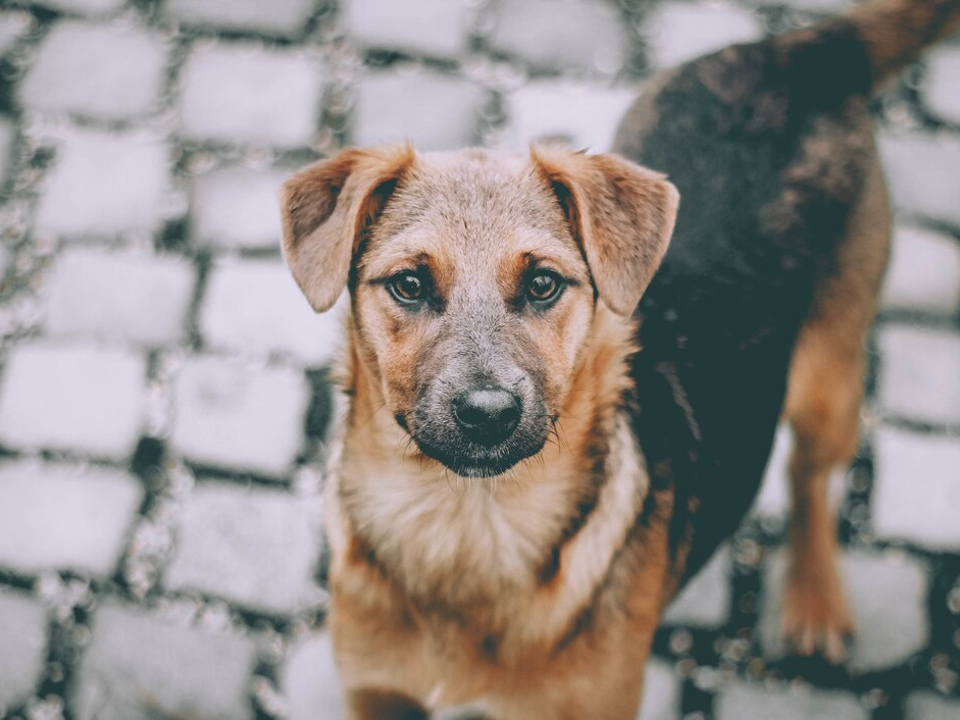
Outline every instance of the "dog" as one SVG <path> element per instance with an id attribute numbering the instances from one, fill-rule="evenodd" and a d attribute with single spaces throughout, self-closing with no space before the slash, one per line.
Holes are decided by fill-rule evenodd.
<path id="1" fill-rule="evenodd" d="M 960 23 L 959 0 L 877 0 L 807 29 L 719 51 L 652 78 L 620 125 L 613 154 L 590 155 L 555 146 L 533 146 L 526 157 L 475 149 L 418 155 L 410 146 L 347 150 L 300 171 L 282 188 L 283 253 L 300 288 L 316 312 L 326 311 L 349 289 L 344 351 L 337 375 L 348 404 L 331 452 L 325 500 L 330 550 L 331 631 L 349 719 L 423 719 L 441 708 L 473 703 L 491 720 L 629 720 L 637 713 L 654 630 L 666 604 L 741 521 L 757 490 L 780 417 L 795 433 L 789 568 L 782 612 L 783 631 L 799 652 L 839 660 L 853 628 L 835 563 L 835 523 L 827 503 L 827 477 L 855 454 L 864 369 L 864 345 L 888 257 L 890 214 L 867 107 L 871 92 Z"/>

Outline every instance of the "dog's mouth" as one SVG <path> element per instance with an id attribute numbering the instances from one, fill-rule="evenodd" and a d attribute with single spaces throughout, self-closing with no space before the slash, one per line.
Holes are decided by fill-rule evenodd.
<path id="1" fill-rule="evenodd" d="M 547 433 L 545 429 L 540 432 L 539 423 L 523 423 L 512 435 L 501 442 L 493 444 L 485 444 L 472 441 L 455 428 L 443 423 L 429 422 L 418 423 L 415 419 L 397 414 L 396 419 L 399 426 L 408 433 L 419 451 L 425 456 L 439 463 L 457 475 L 467 478 L 489 478 L 504 474 L 524 460 L 539 453 L 546 443 Z"/>
<path id="2" fill-rule="evenodd" d="M 506 443 L 502 446 L 491 448 L 471 447 L 467 444 L 456 442 L 447 447 L 431 444 L 414 436 L 414 442 L 423 454 L 440 463 L 459 476 L 467 478 L 492 478 L 507 472 L 522 461 L 537 454 L 543 447 L 543 440 L 539 444 L 523 443 Z"/>

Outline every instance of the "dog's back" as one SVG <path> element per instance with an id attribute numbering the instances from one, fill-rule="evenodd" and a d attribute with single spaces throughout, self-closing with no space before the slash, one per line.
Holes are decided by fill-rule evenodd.
<path id="1" fill-rule="evenodd" d="M 829 303 L 871 305 L 886 262 L 887 247 L 882 226 L 872 233 L 853 232 L 868 204 L 875 215 L 886 215 L 867 103 L 875 88 L 960 24 L 960 3 L 956 0 L 888 0 L 868 3 L 821 24 L 756 43 L 730 47 L 655 77 L 621 124 L 615 149 L 631 159 L 667 173 L 680 190 L 682 205 L 670 250 L 639 308 L 642 351 L 633 363 L 638 395 L 637 432 L 652 467 L 668 468 L 658 480 L 677 484 L 675 545 L 691 541 L 688 576 L 737 525 L 756 492 L 788 386 L 788 371 L 798 334 L 813 315 L 834 313 Z M 866 287 L 824 298 L 831 278 L 844 276 L 845 254 L 857 256 L 856 281 Z M 873 313 L 872 307 L 859 309 L 855 321 L 865 327 Z M 854 241 L 863 247 L 844 251 Z"/>

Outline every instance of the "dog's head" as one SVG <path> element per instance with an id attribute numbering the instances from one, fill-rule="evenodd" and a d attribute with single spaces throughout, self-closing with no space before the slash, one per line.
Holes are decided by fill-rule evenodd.
<path id="1" fill-rule="evenodd" d="M 592 328 L 598 301 L 619 315 L 631 315 L 666 251 L 678 204 L 677 190 L 660 175 L 613 155 L 588 155 L 558 148 L 534 148 L 526 158 L 500 156 L 477 150 L 420 155 L 406 147 L 350 150 L 306 168 L 286 183 L 282 194 L 285 255 L 296 281 L 316 311 L 329 310 L 346 286 L 350 288 L 355 353 L 381 387 L 387 407 L 423 453 L 465 477 L 495 476 L 540 451 L 562 406 Z"/>

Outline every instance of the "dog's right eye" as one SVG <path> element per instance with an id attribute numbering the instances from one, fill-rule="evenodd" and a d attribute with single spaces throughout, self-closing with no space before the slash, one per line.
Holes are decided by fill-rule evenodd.
<path id="1" fill-rule="evenodd" d="M 424 294 L 423 283 L 415 273 L 411 272 L 404 272 L 393 277 L 388 283 L 388 287 L 393 296 L 399 301 L 403 303 L 409 303 L 418 301 L 422 299 Z"/>

